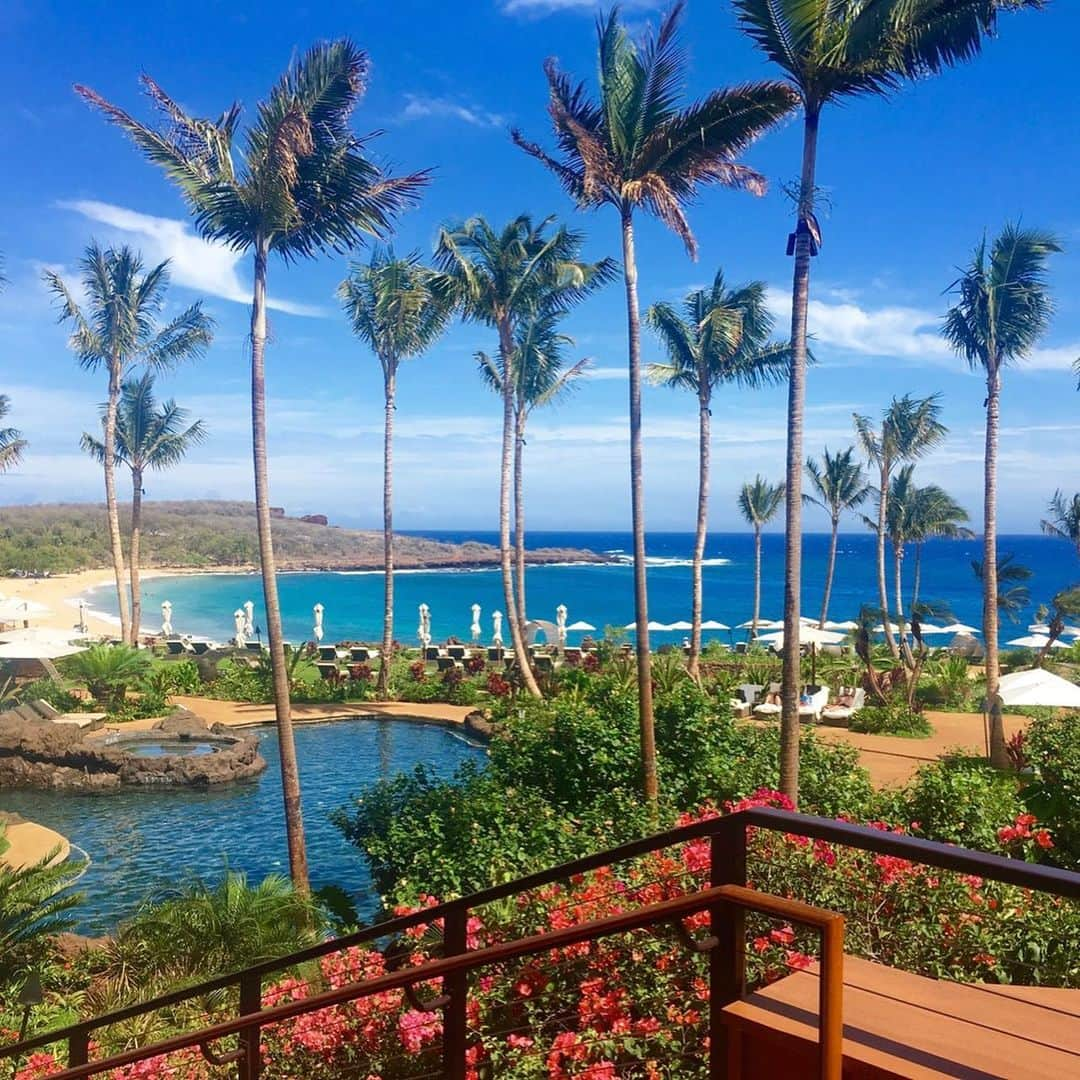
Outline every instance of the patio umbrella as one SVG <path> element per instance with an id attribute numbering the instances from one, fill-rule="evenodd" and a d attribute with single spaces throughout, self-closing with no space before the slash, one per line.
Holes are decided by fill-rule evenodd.
<path id="1" fill-rule="evenodd" d="M 1050 632 L 1050 627 L 1045 623 L 1036 623 L 1032 624 L 1029 624 L 1027 628 L 1028 632 L 1034 634 L 1044 634 L 1048 635 Z"/>
<path id="2" fill-rule="evenodd" d="M 244 631 L 244 635 L 249 638 L 254 635 L 255 631 L 253 617 L 254 619 L 254 605 L 253 601 L 249 600 L 242 605 L 245 614 Z"/>
<path id="3" fill-rule="evenodd" d="M 493 622 L 493 645 L 500 648 L 503 644 L 502 629 L 503 614 L 499 611 L 495 611 L 492 616 Z"/>
<path id="4" fill-rule="evenodd" d="M 79 617 L 79 622 L 76 626 L 80 633 L 85 634 L 88 630 L 86 619 L 86 604 L 84 600 L 80 599 L 78 603 Z"/>
<path id="5" fill-rule="evenodd" d="M 684 620 L 680 620 L 668 625 L 668 629 L 675 631 L 688 631 L 693 629 L 692 623 L 691 623 Z"/>
<path id="6" fill-rule="evenodd" d="M 567 619 L 568 611 L 566 605 L 560 604 L 556 610 L 556 625 L 559 649 L 565 649 L 567 636 Z"/>
<path id="7" fill-rule="evenodd" d="M 702 622 L 701 629 L 704 631 L 724 631 L 732 629 L 727 624 L 714 620 L 709 620 Z"/>
<path id="8" fill-rule="evenodd" d="M 163 636 L 167 637 L 173 635 L 172 614 L 172 604 L 168 600 L 161 603 L 162 621 L 161 632 Z"/>
<path id="9" fill-rule="evenodd" d="M 59 682 L 59 674 L 52 663 L 53 660 L 85 651 L 85 647 L 71 642 L 71 635 L 45 628 L 25 629 L 0 634 L 0 660 L 31 661 L 38 661 L 52 680 Z"/>
<path id="10" fill-rule="evenodd" d="M 470 629 L 472 640 L 474 644 L 479 642 L 482 636 L 482 627 L 480 622 L 481 614 L 481 605 L 475 602 L 471 607 L 472 622 Z"/>
<path id="11" fill-rule="evenodd" d="M 1011 673 L 1000 678 L 998 695 L 1004 706 L 1034 706 L 1080 708 L 1080 687 L 1066 679 L 1042 669 L 1033 669 Z"/>
<path id="12" fill-rule="evenodd" d="M 821 644 L 840 644 L 844 639 L 844 635 L 837 632 L 819 629 L 815 627 L 801 627 L 800 632 L 800 644 L 809 644 L 811 652 L 812 675 L 811 681 L 816 683 L 816 647 Z M 785 636 L 782 630 L 759 636 L 758 641 L 772 644 L 782 650 Z"/>
<path id="13" fill-rule="evenodd" d="M 238 608 L 234 613 L 234 644 L 239 648 L 244 648 L 246 643 L 245 634 L 245 613 L 242 608 Z"/>
<path id="14" fill-rule="evenodd" d="M 324 634 L 323 624 L 324 612 L 324 606 L 320 603 L 316 603 L 313 608 L 314 625 L 313 626 L 313 636 L 318 643 L 322 641 Z"/>
<path id="15" fill-rule="evenodd" d="M 940 629 L 942 633 L 957 634 L 973 634 L 982 632 L 978 628 L 961 623 L 954 623 Z"/>
<path id="16" fill-rule="evenodd" d="M 878 634 L 884 634 L 886 628 L 883 622 L 872 627 L 872 632 Z M 889 628 L 892 633 L 899 633 L 899 624 L 890 621 Z M 905 631 L 909 629 L 908 625 L 905 623 Z"/>
<path id="17" fill-rule="evenodd" d="M 1080 627 L 1072 626 L 1065 626 L 1062 631 L 1062 636 L 1080 637 Z"/>
<path id="18" fill-rule="evenodd" d="M 421 603 L 418 608 L 419 620 L 417 635 L 422 647 L 426 649 L 430 643 L 430 610 L 427 604 Z"/>
<path id="19" fill-rule="evenodd" d="M 1030 635 L 1011 640 L 1005 643 L 1012 646 L 1034 649 L 1040 649 L 1045 647 L 1050 642 L 1050 638 L 1046 635 L 1042 634 L 1032 634 Z M 1051 648 L 1066 649 L 1071 647 L 1066 643 L 1055 639 L 1051 644 Z"/>
<path id="20" fill-rule="evenodd" d="M 647 629 L 650 631 L 659 631 L 663 632 L 672 630 L 673 626 L 650 620 L 647 624 Z"/>
<path id="21" fill-rule="evenodd" d="M 0 601 L 0 621 L 24 621 L 36 616 L 50 613 L 51 609 L 44 605 L 32 600 L 16 598 L 8 598 Z"/>
<path id="22" fill-rule="evenodd" d="M 32 645 L 36 644 L 64 646 L 70 644 L 77 639 L 78 633 L 74 629 L 70 631 L 63 631 L 45 627 L 34 627 L 32 628 L 21 628 L 0 633 L 0 643 L 7 645 Z"/>
<path id="23" fill-rule="evenodd" d="M 631 622 L 624 625 L 623 628 L 625 630 L 632 631 L 636 629 L 636 622 Z"/>
<path id="24" fill-rule="evenodd" d="M 824 625 L 824 629 L 834 631 L 841 631 L 848 632 L 858 630 L 859 624 L 853 620 L 837 621 L 827 620 Z"/>
<path id="25" fill-rule="evenodd" d="M 573 632 L 594 632 L 597 628 L 590 623 L 583 621 L 578 621 L 567 626 L 567 630 Z"/>
<path id="26" fill-rule="evenodd" d="M 922 636 L 937 634 L 947 633 L 951 632 L 947 628 L 929 624 L 923 623 L 919 626 Z"/>
<path id="27" fill-rule="evenodd" d="M 784 624 L 782 620 L 759 619 L 757 623 L 758 630 L 773 630 L 782 629 Z M 748 620 L 737 625 L 737 629 L 752 629 L 754 625 L 753 620 Z"/>

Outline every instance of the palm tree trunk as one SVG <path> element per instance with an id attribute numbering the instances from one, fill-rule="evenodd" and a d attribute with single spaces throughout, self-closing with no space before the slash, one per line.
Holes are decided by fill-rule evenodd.
<path id="1" fill-rule="evenodd" d="M 830 601 L 835 569 L 835 565 L 838 543 L 838 535 L 839 519 L 835 514 L 832 518 L 831 538 L 822 606 L 819 622 L 819 629 L 823 629 L 827 618 Z"/>
<path id="2" fill-rule="evenodd" d="M 898 627 L 898 637 L 901 641 L 904 637 L 905 623 L 904 612 L 902 600 L 902 570 L 904 550 L 901 542 L 893 542 L 894 570 L 894 590 L 896 610 L 895 614 Z"/>
<path id="3" fill-rule="evenodd" d="M 525 522 L 523 480 L 523 460 L 526 412 L 522 404 L 518 402 L 515 420 L 515 430 L 513 476 L 514 548 L 516 581 L 517 611 L 523 638 L 527 619 L 526 609 Z"/>
<path id="4" fill-rule="evenodd" d="M 760 604 L 762 557 L 762 532 L 761 525 L 756 523 L 754 527 L 754 594 L 751 633 L 751 639 L 756 638 L 760 614 Z"/>
<path id="5" fill-rule="evenodd" d="M 131 600 L 131 616 L 133 644 L 137 641 L 141 624 L 141 597 L 140 564 L 142 502 L 143 474 L 141 467 L 134 467 L 132 471 L 133 486 L 131 520 L 131 530 L 129 550 L 129 569 Z"/>
<path id="6" fill-rule="evenodd" d="M 711 430 L 710 402 L 707 394 L 702 394 L 699 399 L 699 476 L 697 518 L 692 570 L 691 639 L 690 654 L 687 667 L 690 675 L 695 678 L 699 676 L 702 641 L 703 597 L 703 559 L 707 535 Z"/>
<path id="7" fill-rule="evenodd" d="M 256 241 L 251 326 L 251 391 L 253 456 L 257 526 L 277 728 L 290 873 L 294 888 L 303 895 L 310 891 L 302 812 L 298 766 L 292 725 L 288 673 L 285 654 L 272 539 L 267 454 L 266 423 L 265 350 L 267 331 L 266 308 L 266 288 L 268 244 L 261 238 Z"/>
<path id="8" fill-rule="evenodd" d="M 621 216 L 622 246 L 628 327 L 630 462 L 634 571 L 635 615 L 640 736 L 644 795 L 648 803 L 655 808 L 658 798 L 658 786 L 648 621 L 642 440 L 640 316 L 637 288 L 637 272 L 632 214 L 629 208 L 624 208 Z"/>
<path id="9" fill-rule="evenodd" d="M 780 789 L 797 807 L 799 787 L 799 693 L 801 677 L 800 636 L 802 513 L 802 477 L 804 466 L 803 430 L 807 354 L 807 326 L 811 264 L 811 239 L 806 229 L 798 228 L 795 247 L 791 335 L 792 359 L 790 366 L 785 494 L 784 647 L 783 651 L 780 768 Z M 814 212 L 816 157 L 820 114 L 808 108 L 804 120 L 804 137 L 798 214 L 800 223 Z"/>
<path id="10" fill-rule="evenodd" d="M 998 647 L 998 611 L 997 604 L 998 586 L 996 540 L 997 458 L 1001 381 L 1000 372 L 995 363 L 988 374 L 987 389 L 984 476 L 983 631 L 986 654 L 985 668 L 987 685 L 986 690 L 987 699 L 992 702 L 998 691 L 1000 674 Z M 997 768 L 1007 768 L 1009 762 L 1000 710 L 990 709 L 990 760 Z"/>
<path id="11" fill-rule="evenodd" d="M 913 585 L 911 597 L 911 609 L 914 614 L 918 601 L 921 585 L 921 572 L 923 541 L 918 541 L 915 545 L 915 556 L 913 578 Z"/>
<path id="12" fill-rule="evenodd" d="M 499 325 L 500 348 L 503 360 L 502 396 L 503 406 L 502 455 L 500 478 L 499 512 L 500 534 L 500 558 L 504 599 L 517 665 L 526 689 L 532 696 L 538 698 L 542 696 L 531 666 L 516 602 L 513 575 L 510 520 L 511 480 L 513 465 L 515 430 L 514 383 L 510 375 L 514 346 L 512 330 L 508 319 L 503 318 Z"/>
<path id="13" fill-rule="evenodd" d="M 899 659 L 899 648 L 891 629 L 886 572 L 886 525 L 889 478 L 889 464 L 883 461 L 880 468 L 877 533 L 877 564 L 879 603 L 881 607 L 884 635 L 890 652 L 894 659 Z"/>
<path id="14" fill-rule="evenodd" d="M 380 698 L 386 700 L 389 696 L 389 681 L 393 646 L 394 562 L 393 515 L 393 434 L 396 388 L 396 372 L 391 361 L 387 367 L 384 382 L 385 405 L 384 428 L 384 476 L 383 499 L 384 565 L 384 604 L 382 644 L 377 689 Z"/>
<path id="15" fill-rule="evenodd" d="M 104 429 L 104 482 L 111 553 L 117 592 L 119 614 L 121 625 L 121 638 L 125 643 L 134 644 L 125 576 L 124 561 L 115 479 L 115 450 L 118 404 L 121 391 L 119 363 L 111 365 Z"/>

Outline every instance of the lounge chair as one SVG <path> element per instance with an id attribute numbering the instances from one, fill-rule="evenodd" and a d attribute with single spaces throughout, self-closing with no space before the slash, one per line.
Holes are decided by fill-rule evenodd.
<path id="1" fill-rule="evenodd" d="M 462 666 L 461 662 L 452 656 L 441 656 L 437 658 L 437 670 L 440 672 L 461 668 Z"/>
<path id="2" fill-rule="evenodd" d="M 490 662 L 496 663 L 502 661 L 505 656 L 505 649 L 501 646 L 497 647 L 489 647 L 487 651 L 487 657 Z"/>
<path id="3" fill-rule="evenodd" d="M 554 669 L 554 660 L 552 656 L 548 654 L 542 653 L 534 656 L 533 660 L 536 672 L 551 673 Z"/>
<path id="4" fill-rule="evenodd" d="M 740 718 L 745 718 L 750 716 L 755 701 L 762 688 L 759 684 L 744 684 L 736 689 L 735 696 L 730 699 L 729 703 L 736 716 Z"/>
<path id="5" fill-rule="evenodd" d="M 456 661 L 460 661 L 464 660 L 466 651 L 464 646 L 452 645 L 447 648 L 447 653 L 449 657 Z"/>
<path id="6" fill-rule="evenodd" d="M 429 646 L 424 649 L 423 659 L 427 661 L 436 661 L 440 659 L 441 653 L 440 648 L 433 646 Z"/>
<path id="7" fill-rule="evenodd" d="M 802 688 L 798 713 L 800 721 L 807 722 L 819 722 L 822 710 L 828 705 L 829 696 L 829 688 L 823 685 L 819 686 L 808 685 Z"/>
<path id="8" fill-rule="evenodd" d="M 353 647 L 349 650 L 351 660 L 355 663 L 367 663 L 371 658 L 369 650 L 365 647 Z"/>
<path id="9" fill-rule="evenodd" d="M 336 646 L 332 645 L 320 645 L 318 648 L 319 659 L 324 662 L 335 662 L 338 658 L 338 651 Z"/>
<path id="10" fill-rule="evenodd" d="M 245 646 L 246 650 L 252 653 L 261 654 L 266 648 L 261 641 L 255 640 L 257 641 L 246 641 Z"/>
<path id="11" fill-rule="evenodd" d="M 774 702 L 770 702 L 766 700 L 758 704 L 755 704 L 753 708 L 753 715 L 760 718 L 767 719 L 774 719 L 779 716 L 782 710 L 780 705 Z M 769 686 L 765 697 L 770 697 L 781 694 L 781 683 L 773 682 Z"/>
<path id="12" fill-rule="evenodd" d="M 820 719 L 823 724 L 846 727 L 850 722 L 852 716 L 862 708 L 865 703 L 865 690 L 860 687 L 847 694 L 841 687 L 841 694 L 837 702 L 829 704 L 821 710 Z"/>
<path id="13" fill-rule="evenodd" d="M 168 655 L 179 656 L 184 653 L 184 644 L 179 638 L 169 638 L 164 641 Z"/>

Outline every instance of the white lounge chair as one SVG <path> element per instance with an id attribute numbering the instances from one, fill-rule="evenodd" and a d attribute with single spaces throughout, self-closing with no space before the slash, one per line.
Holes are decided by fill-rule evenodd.
<path id="1" fill-rule="evenodd" d="M 848 726 L 853 715 L 861 709 L 865 703 L 865 690 L 860 687 L 855 689 L 850 698 L 850 704 L 844 704 L 836 703 L 828 705 L 821 711 L 820 718 L 822 723 L 837 726 Z"/>
<path id="2" fill-rule="evenodd" d="M 766 701 L 754 706 L 753 711 L 754 716 L 764 719 L 774 719 L 780 715 L 782 708 L 779 704 L 770 703 Z M 769 685 L 766 696 L 778 695 L 781 691 L 781 683 L 774 682 Z"/>
<path id="3" fill-rule="evenodd" d="M 818 722 L 821 717 L 822 710 L 827 706 L 829 698 L 829 688 L 823 685 L 816 688 L 809 686 L 804 687 L 800 699 L 800 705 L 798 713 L 800 721 Z"/>

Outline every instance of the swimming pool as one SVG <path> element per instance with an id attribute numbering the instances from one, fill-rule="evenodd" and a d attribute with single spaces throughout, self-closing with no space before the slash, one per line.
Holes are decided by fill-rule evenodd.
<path id="1" fill-rule="evenodd" d="M 257 780 L 208 791 L 129 791 L 108 795 L 74 795 L 35 791 L 0 791 L 0 810 L 12 811 L 61 833 L 90 857 L 91 863 L 79 886 L 86 899 L 75 912 L 80 933 L 104 934 L 158 887 L 181 880 L 188 873 L 215 879 L 225 866 L 247 872 L 252 881 L 272 872 L 288 875 L 276 730 L 270 726 L 255 728 L 268 768 Z M 399 720 L 349 719 L 295 726 L 309 864 L 313 888 L 335 883 L 351 894 L 361 914 L 371 916 L 379 905 L 363 857 L 330 822 L 329 812 L 346 804 L 367 784 L 425 763 L 446 776 L 466 759 L 483 757 L 483 751 L 442 726 Z"/>

